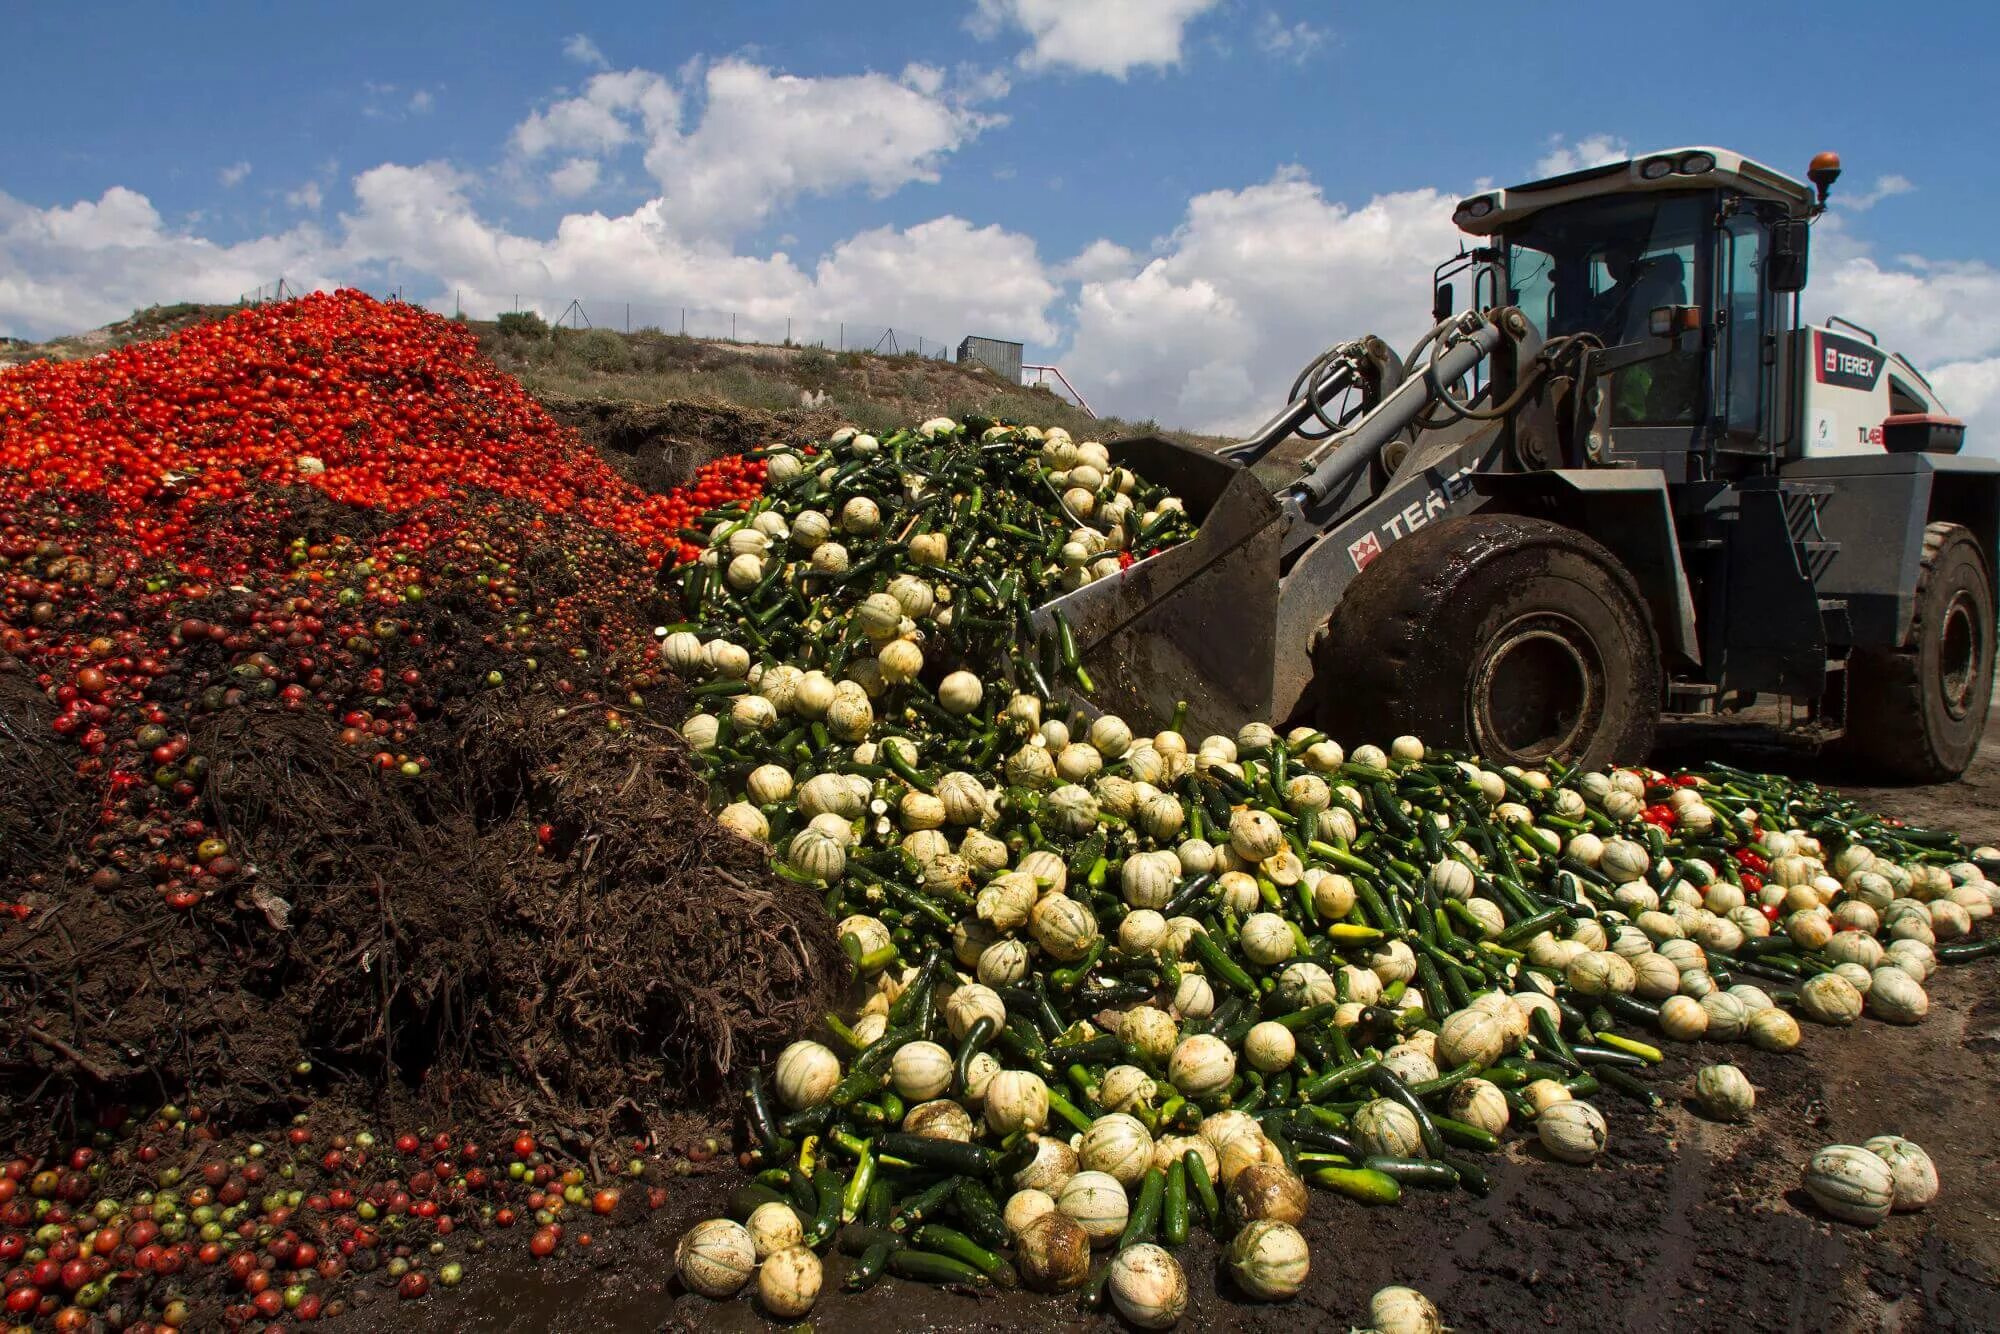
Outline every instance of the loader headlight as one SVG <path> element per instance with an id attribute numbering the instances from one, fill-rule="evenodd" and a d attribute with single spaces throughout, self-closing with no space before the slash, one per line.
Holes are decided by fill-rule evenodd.
<path id="1" fill-rule="evenodd" d="M 1656 157 L 1645 160 L 1640 167 L 1640 174 L 1644 180 L 1657 180 L 1663 178 L 1674 171 L 1674 161 L 1669 157 Z"/>
<path id="2" fill-rule="evenodd" d="M 1716 160 L 1713 154 L 1703 151 L 1687 153 L 1680 158 L 1674 169 L 1681 175 L 1697 175 L 1707 173 L 1715 168 Z"/>
<path id="3" fill-rule="evenodd" d="M 1461 205 L 1459 211 L 1462 215 L 1471 218 L 1480 218 L 1486 216 L 1494 210 L 1494 202 L 1491 197 L 1482 195 L 1468 200 Z"/>

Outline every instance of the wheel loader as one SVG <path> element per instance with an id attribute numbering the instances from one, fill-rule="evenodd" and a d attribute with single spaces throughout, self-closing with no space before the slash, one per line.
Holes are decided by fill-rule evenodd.
<path id="1" fill-rule="evenodd" d="M 1824 212 L 1839 157 L 1814 157 L 1806 184 L 1723 148 L 1690 146 L 1473 194 L 1453 214 L 1467 241 L 1434 272 L 1433 327 L 1404 352 L 1371 335 L 1331 347 L 1300 372 L 1284 408 L 1246 440 L 1213 453 L 1148 436 L 1114 443 L 1112 457 L 1181 494 L 1201 525 L 1197 537 L 1037 609 L 1039 631 L 1064 618 L 1098 687 L 1092 705 L 1159 718 L 1185 700 L 1194 726 L 1227 731 L 1253 719 L 1309 723 L 1353 741 L 1409 733 L 1520 765 L 1556 758 L 1593 765 L 1644 760 L 1665 717 L 1731 715 L 1776 698 L 1787 736 L 1843 750 L 1879 773 L 1922 782 L 1957 776 L 1974 756 L 1986 721 L 1993 675 L 2000 460 L 1962 456 L 1963 431 L 1917 368 L 1850 321 L 1801 322 L 1811 223 Z"/>

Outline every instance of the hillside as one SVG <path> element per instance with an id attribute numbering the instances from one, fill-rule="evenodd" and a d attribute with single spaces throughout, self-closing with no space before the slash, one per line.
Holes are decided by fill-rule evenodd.
<path id="1" fill-rule="evenodd" d="M 632 456 L 650 441 L 669 439 L 713 452 L 770 438 L 808 439 L 846 423 L 879 433 L 933 416 L 980 415 L 1066 428 L 1080 438 L 1105 438 L 1157 432 L 1196 445 L 1214 446 L 1219 438 L 1163 429 L 1157 422 L 1093 417 L 1048 390 L 1009 384 L 982 367 L 905 355 L 706 340 L 643 330 L 629 334 L 606 329 L 551 329 L 535 317 L 508 316 L 497 322 L 469 321 L 486 355 L 639 480 Z M 100 329 L 39 343 L 0 342 L 0 365 L 40 359 L 76 360 L 228 315 L 239 308 L 182 303 L 148 308 Z"/>

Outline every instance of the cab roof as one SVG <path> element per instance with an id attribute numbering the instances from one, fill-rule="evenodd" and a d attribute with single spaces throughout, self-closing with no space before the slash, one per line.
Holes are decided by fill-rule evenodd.
<path id="1" fill-rule="evenodd" d="M 1793 217 L 1804 218 L 1811 215 L 1814 198 L 1812 187 L 1730 150 L 1707 146 L 1691 146 L 1644 154 L 1505 188 L 1489 190 L 1464 198 L 1454 210 L 1454 223 L 1467 233 L 1488 236 L 1551 206 L 1604 195 L 1714 187 L 1733 189 L 1746 195 L 1783 204 Z"/>

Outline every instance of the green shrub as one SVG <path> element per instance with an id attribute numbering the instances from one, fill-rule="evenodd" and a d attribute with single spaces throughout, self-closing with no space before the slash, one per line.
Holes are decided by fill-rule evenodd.
<path id="1" fill-rule="evenodd" d="M 564 336 L 566 360 L 573 360 L 590 370 L 602 373 L 619 373 L 632 370 L 634 362 L 633 352 L 627 339 L 614 331 L 606 329 L 590 329 Z"/>
<path id="2" fill-rule="evenodd" d="M 510 311 L 499 315 L 497 323 L 499 332 L 504 336 L 531 338 L 547 338 L 550 331 L 547 322 L 535 311 Z"/>

